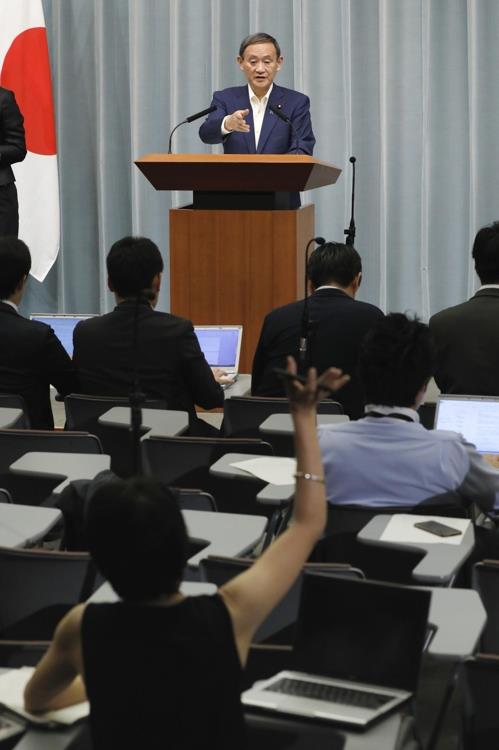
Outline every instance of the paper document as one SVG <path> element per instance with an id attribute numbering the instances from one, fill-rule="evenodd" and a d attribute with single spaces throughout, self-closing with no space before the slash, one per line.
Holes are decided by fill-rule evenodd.
<path id="1" fill-rule="evenodd" d="M 283 457 L 263 456 L 260 458 L 255 458 L 231 463 L 230 466 L 247 472 L 267 483 L 277 485 L 293 485 L 295 481 L 294 476 L 296 469 L 296 459 Z"/>
<path id="2" fill-rule="evenodd" d="M 459 545 L 462 542 L 463 536 L 470 523 L 469 519 L 433 516 L 429 516 L 406 514 L 394 514 L 391 518 L 380 537 L 380 541 L 400 542 L 398 543 L 429 544 L 433 543 Z M 422 529 L 415 528 L 414 524 L 429 520 L 438 522 L 462 531 L 461 535 L 445 537 L 438 536 Z"/>
<path id="3" fill-rule="evenodd" d="M 26 719 L 31 723 L 43 725 L 70 725 L 89 714 L 89 702 L 84 702 L 66 708 L 35 714 L 27 712 L 24 708 L 24 700 L 23 696 L 25 687 L 34 671 L 34 667 L 23 667 L 19 669 L 13 669 L 0 675 L 0 703 L 10 710 Z"/>

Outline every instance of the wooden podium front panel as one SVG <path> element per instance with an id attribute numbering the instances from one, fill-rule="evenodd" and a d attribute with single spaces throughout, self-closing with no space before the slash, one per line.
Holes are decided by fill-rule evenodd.
<path id="1" fill-rule="evenodd" d="M 187 208 L 170 210 L 170 284 L 172 313 L 188 318 L 195 324 L 242 324 L 244 328 L 240 367 L 240 372 L 251 372 L 253 357 L 264 316 L 273 308 L 301 298 L 304 292 L 304 257 L 306 244 L 314 235 L 314 205 L 308 205 L 296 210 L 284 211 L 223 211 L 195 210 Z"/>

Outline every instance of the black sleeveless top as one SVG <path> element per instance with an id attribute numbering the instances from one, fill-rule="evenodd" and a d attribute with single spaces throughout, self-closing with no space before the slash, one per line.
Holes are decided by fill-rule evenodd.
<path id="1" fill-rule="evenodd" d="M 197 750 L 202 747 L 233 750 L 245 747 L 244 722 L 240 698 L 242 671 L 235 643 L 230 616 L 221 598 L 217 595 L 188 597 L 177 604 L 165 607 L 121 602 L 110 604 L 89 604 L 85 610 L 82 623 L 82 641 L 86 687 L 91 707 L 90 720 L 94 750 L 132 750 Z"/>

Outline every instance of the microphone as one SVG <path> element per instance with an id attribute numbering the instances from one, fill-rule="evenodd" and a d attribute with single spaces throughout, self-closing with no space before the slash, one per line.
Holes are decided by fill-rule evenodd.
<path id="1" fill-rule="evenodd" d="M 267 105 L 271 112 L 281 119 L 284 122 L 289 125 L 295 138 L 296 144 L 294 151 L 298 150 L 299 146 L 300 139 L 297 131 L 293 123 L 289 117 L 284 113 L 279 105 L 274 105 L 269 103 Z"/>
<path id="2" fill-rule="evenodd" d="M 200 118 L 213 112 L 217 109 L 217 105 L 213 105 L 201 111 L 186 118 L 184 122 L 189 123 L 190 123 Z"/>
<path id="3" fill-rule="evenodd" d="M 169 137 L 169 141 L 168 154 L 172 154 L 172 137 L 177 128 L 186 123 L 190 123 L 200 118 L 213 112 L 217 109 L 216 105 L 213 105 L 201 111 L 186 118 L 175 126 L 171 132 Z"/>
<path id="4" fill-rule="evenodd" d="M 346 235 L 346 245 L 353 246 L 356 232 L 354 217 L 355 188 L 355 169 L 356 157 L 352 155 L 349 160 L 352 165 L 352 183 L 351 206 L 351 216 L 349 228 L 344 230 L 344 235 Z"/>
<path id="5" fill-rule="evenodd" d="M 305 372 L 307 368 L 308 342 L 310 324 L 309 313 L 309 303 L 308 286 L 307 282 L 308 278 L 307 272 L 308 262 L 308 253 L 310 245 L 314 242 L 320 246 L 324 245 L 326 242 L 325 238 L 319 236 L 310 239 L 306 246 L 305 255 L 305 293 L 303 311 L 301 325 L 301 331 L 299 345 L 299 369 Z"/>

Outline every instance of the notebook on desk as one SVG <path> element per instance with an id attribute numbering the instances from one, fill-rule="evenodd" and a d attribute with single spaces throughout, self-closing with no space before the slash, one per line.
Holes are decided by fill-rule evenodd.
<path id="1" fill-rule="evenodd" d="M 81 321 L 95 316 L 88 314 L 49 314 L 35 313 L 30 315 L 30 319 L 42 322 L 52 327 L 57 337 L 61 342 L 71 359 L 73 355 L 73 331 L 75 326 Z"/>
<path id="2" fill-rule="evenodd" d="M 284 671 L 256 685 L 242 694 L 243 705 L 283 714 L 326 720 L 362 729 L 410 699 L 417 687 L 421 658 L 427 634 L 427 622 L 431 592 L 376 582 L 344 579 L 318 574 L 304 574 L 293 659 L 297 671 Z"/>
<path id="3" fill-rule="evenodd" d="M 210 367 L 216 367 L 221 368 L 227 372 L 231 377 L 233 382 L 237 379 L 238 373 L 243 329 L 242 325 L 219 325 L 221 326 L 209 325 L 201 326 L 195 325 L 194 329 L 202 351 Z"/>
<path id="4" fill-rule="evenodd" d="M 450 430 L 460 433 L 469 442 L 476 446 L 479 453 L 486 454 L 499 454 L 499 398 L 487 396 L 457 395 L 440 395 L 438 398 L 435 419 L 435 429 Z"/>

